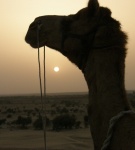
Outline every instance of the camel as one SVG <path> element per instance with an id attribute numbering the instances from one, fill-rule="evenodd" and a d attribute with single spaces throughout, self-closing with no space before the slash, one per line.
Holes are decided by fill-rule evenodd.
<path id="1" fill-rule="evenodd" d="M 27 34 L 24 40 L 34 48 L 37 48 L 37 29 L 39 29 L 39 48 L 45 45 L 60 52 L 79 68 L 82 72 L 88 86 L 89 92 L 89 98 L 88 111 L 90 127 L 94 144 L 94 150 L 101 150 L 104 142 L 107 137 L 107 133 L 110 125 L 109 124 L 110 120 L 121 112 L 132 111 L 132 108 L 129 101 L 127 99 L 125 88 L 124 78 L 125 70 L 125 61 L 127 50 L 126 46 L 127 42 L 127 35 L 122 31 L 120 22 L 111 17 L 111 13 L 110 9 L 100 6 L 98 0 L 89 0 L 87 7 L 82 9 L 75 14 L 73 14 L 66 16 L 58 16 L 54 15 L 42 16 L 36 18 L 30 25 Z M 109 145 L 106 149 L 109 150 L 135 150 L 135 117 L 134 113 L 126 113 L 121 117 L 120 117 L 115 125 L 114 124 L 113 133 Z"/>

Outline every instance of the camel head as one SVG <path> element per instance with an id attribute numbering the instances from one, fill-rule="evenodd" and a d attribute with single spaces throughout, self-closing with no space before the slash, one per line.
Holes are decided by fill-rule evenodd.
<path id="1" fill-rule="evenodd" d="M 90 0 L 87 7 L 80 10 L 80 11 L 73 15 L 65 16 L 57 16 L 53 15 L 47 16 L 41 16 L 35 19 L 30 25 L 27 33 L 25 39 L 25 41 L 29 44 L 34 48 L 38 48 L 37 34 L 38 32 L 39 40 L 39 47 L 41 47 L 45 45 L 49 47 L 57 50 L 67 57 L 70 61 L 77 65 L 81 70 L 83 70 L 87 62 L 87 58 L 89 54 L 89 53 L 94 47 L 96 48 L 101 47 L 105 47 L 120 43 L 121 38 L 117 39 L 117 34 L 119 30 L 120 26 L 119 22 L 118 22 L 112 18 L 111 17 L 111 12 L 108 8 L 100 7 L 98 1 L 99 0 Z"/>

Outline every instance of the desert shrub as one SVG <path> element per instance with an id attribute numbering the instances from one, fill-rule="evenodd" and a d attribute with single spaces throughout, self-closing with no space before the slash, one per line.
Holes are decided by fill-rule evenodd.
<path id="1" fill-rule="evenodd" d="M 61 110 L 60 106 L 57 106 L 56 108 L 56 112 L 59 113 L 60 113 Z"/>
<path id="2" fill-rule="evenodd" d="M 81 122 L 82 121 L 76 121 L 75 126 L 76 129 L 80 128 Z"/>
<path id="3" fill-rule="evenodd" d="M 76 119 L 74 115 L 66 114 L 57 116 L 54 118 L 52 124 L 53 122 L 53 130 L 59 131 L 63 129 L 72 129 L 76 122 Z"/>
<path id="4" fill-rule="evenodd" d="M 7 118 L 11 118 L 12 116 L 13 115 L 9 114 L 8 113 Z"/>
<path id="5" fill-rule="evenodd" d="M 28 124 L 31 124 L 32 122 L 32 121 L 31 117 L 26 117 L 18 116 L 17 120 L 16 120 L 11 123 L 15 124 L 20 125 L 22 129 L 26 129 Z"/>
<path id="6" fill-rule="evenodd" d="M 6 119 L 0 119 L 0 125 L 5 124 L 6 123 Z"/>
<path id="7" fill-rule="evenodd" d="M 43 128 L 43 125 L 42 116 L 39 114 L 38 118 L 34 121 L 33 125 L 35 129 L 40 130 L 44 129 Z"/>
<path id="8" fill-rule="evenodd" d="M 34 109 L 36 110 L 34 111 L 39 112 L 39 109 L 37 108 Z"/>
<path id="9" fill-rule="evenodd" d="M 89 125 L 89 119 L 88 115 L 85 115 L 84 118 L 84 125 L 86 129 Z"/>
<path id="10" fill-rule="evenodd" d="M 15 113 L 15 110 L 14 110 L 10 108 L 9 107 L 6 111 L 6 113 Z"/>
<path id="11" fill-rule="evenodd" d="M 51 112 L 50 112 L 52 116 L 57 113 L 56 112 L 55 110 L 51 110 Z"/>
<path id="12" fill-rule="evenodd" d="M 74 108 L 73 112 L 76 113 L 80 110 L 78 108 Z"/>
<path id="13" fill-rule="evenodd" d="M 35 116 L 36 116 L 36 112 L 32 112 L 32 115 Z"/>
<path id="14" fill-rule="evenodd" d="M 56 104 L 55 103 L 50 106 L 52 107 L 56 107 Z"/>
<path id="15" fill-rule="evenodd" d="M 68 100 L 63 101 L 65 102 L 65 106 L 68 107 L 69 107 L 73 106 L 73 102 Z"/>
<path id="16" fill-rule="evenodd" d="M 30 110 L 27 110 L 27 116 L 30 116 L 32 114 L 33 110 L 32 109 L 28 109 Z"/>
<path id="17" fill-rule="evenodd" d="M 61 109 L 60 112 L 61 113 L 68 113 L 70 111 L 65 107 Z"/>
<path id="18" fill-rule="evenodd" d="M 23 106 L 23 109 L 27 108 L 25 107 L 27 106 Z"/>
<path id="19" fill-rule="evenodd" d="M 36 130 L 42 130 L 43 128 L 43 119 L 41 115 L 39 114 L 38 118 L 34 121 L 33 126 Z M 50 125 L 50 121 L 49 118 L 46 117 L 46 126 L 48 127 Z"/>

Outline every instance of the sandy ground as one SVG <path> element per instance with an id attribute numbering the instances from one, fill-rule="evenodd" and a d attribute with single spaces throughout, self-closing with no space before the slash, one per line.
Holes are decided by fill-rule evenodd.
<path id="1" fill-rule="evenodd" d="M 59 132 L 55 132 L 47 131 L 47 150 L 93 150 L 93 146 L 92 139 L 90 134 L 89 129 L 78 129 L 76 130 L 65 131 Z M 12 131 L 6 130 L 1 130 L 0 128 L 0 150 L 44 150 L 43 132 L 42 131 L 26 130 L 16 130 Z"/>

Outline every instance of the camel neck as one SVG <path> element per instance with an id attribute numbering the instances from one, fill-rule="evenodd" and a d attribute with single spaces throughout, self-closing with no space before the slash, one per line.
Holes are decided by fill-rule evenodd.
<path id="1" fill-rule="evenodd" d="M 88 85 L 89 91 L 89 105 L 88 110 L 90 122 L 90 126 L 94 142 L 95 148 L 95 150 L 100 150 L 104 140 L 105 140 L 108 129 L 110 119 L 117 114 L 122 111 L 128 110 L 131 108 L 130 107 L 126 98 L 126 95 L 124 85 L 124 64 L 123 60 L 119 60 L 119 57 L 115 50 L 113 51 L 108 51 L 110 50 L 103 52 L 95 52 L 90 54 L 87 64 L 89 64 L 85 69 L 85 73 L 84 75 Z"/>

